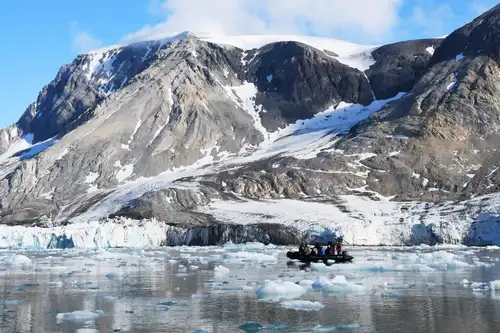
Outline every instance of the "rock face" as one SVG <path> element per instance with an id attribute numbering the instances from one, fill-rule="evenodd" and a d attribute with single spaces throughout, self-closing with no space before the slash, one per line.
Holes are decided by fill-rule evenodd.
<path id="1" fill-rule="evenodd" d="M 367 196 L 376 201 L 390 200 L 428 202 L 465 199 L 498 191 L 500 106 L 500 79 L 497 23 L 500 17 L 498 6 L 443 39 L 414 40 L 372 48 L 358 48 L 348 57 L 342 49 L 316 48 L 306 44 L 287 40 L 273 42 L 250 50 L 209 42 L 186 33 L 167 40 L 146 42 L 79 55 L 71 64 L 63 66 L 54 80 L 43 89 L 35 103 L 31 104 L 16 124 L 0 132 L 0 174 L 0 215 L 2 223 L 10 224 L 49 222 L 59 224 L 111 217 L 154 218 L 176 226 L 205 228 L 217 222 L 212 215 L 196 212 L 196 208 L 217 200 L 288 198 L 338 202 L 337 197 L 343 195 Z M 373 60 L 364 72 L 353 67 L 351 61 L 368 53 Z"/>
<path id="2" fill-rule="evenodd" d="M 10 127 L 4 129 L 0 129 L 0 155 L 7 151 L 7 150 L 11 145 L 13 143 L 18 139 L 18 130 L 16 126 L 15 125 L 11 125 Z"/>
<path id="3" fill-rule="evenodd" d="M 259 92 L 256 96 L 256 105 L 262 105 L 266 113 L 261 115 L 263 125 L 271 131 L 302 119 L 310 118 L 315 114 L 341 102 L 357 103 L 366 105 L 373 101 L 370 85 L 364 74 L 358 70 L 343 64 L 321 51 L 300 43 L 292 42 L 281 42 L 264 46 L 255 54 L 248 67 L 248 79 L 255 84 Z"/>
<path id="4" fill-rule="evenodd" d="M 497 168 L 499 162 L 495 147 L 498 142 L 499 108 L 498 94 L 500 89 L 498 59 L 492 51 L 491 45 L 499 38 L 497 30 L 493 28 L 500 11 L 500 7 L 496 7 L 470 24 L 454 32 L 442 42 L 431 60 L 432 66 L 405 98 L 391 104 L 354 128 L 350 135 L 339 141 L 337 147 L 351 153 L 370 147 L 377 156 L 365 161 L 365 165 L 374 169 L 387 171 L 382 174 L 371 173 L 367 182 L 372 190 L 387 195 L 398 195 L 398 199 L 427 200 L 457 199 L 473 195 L 479 195 L 493 192 Z M 485 35 L 480 47 L 475 41 L 480 33 Z M 463 47 L 454 46 L 456 42 Z M 391 156 L 391 152 L 398 153 Z"/>
<path id="5" fill-rule="evenodd" d="M 431 59 L 435 51 L 441 43 L 442 39 L 424 39 L 397 43 L 383 46 L 373 51 L 372 55 L 377 62 L 367 70 L 366 74 L 372 85 L 374 93 L 377 99 L 386 99 L 394 96 L 400 92 L 409 92 L 413 87 L 427 71 Z"/>

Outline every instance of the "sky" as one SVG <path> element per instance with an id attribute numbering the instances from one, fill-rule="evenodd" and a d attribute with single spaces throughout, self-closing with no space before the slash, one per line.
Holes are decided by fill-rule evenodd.
<path id="1" fill-rule="evenodd" d="M 47 1 L 31 0 L 0 0 L 0 41 L 3 45 L 0 54 L 0 72 L 3 78 L 0 82 L 0 129 L 17 121 L 28 105 L 36 99 L 41 89 L 55 77 L 61 65 L 71 62 L 76 55 L 100 47 L 171 35 L 179 32 L 190 31 L 197 33 L 218 33 L 230 35 L 251 34 L 295 34 L 328 37 L 363 44 L 385 44 L 402 40 L 443 36 L 460 27 L 496 4 L 493 0 L 132 0 L 92 0 L 78 1 L 56 0 Z"/>

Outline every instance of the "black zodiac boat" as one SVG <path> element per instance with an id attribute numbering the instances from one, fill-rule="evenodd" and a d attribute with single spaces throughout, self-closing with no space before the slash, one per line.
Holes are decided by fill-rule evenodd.
<path id="1" fill-rule="evenodd" d="M 351 262 L 354 258 L 353 256 L 349 255 L 347 251 L 342 251 L 342 255 L 320 255 L 322 256 L 314 255 L 304 255 L 297 251 L 288 251 L 286 255 L 289 259 L 296 260 L 304 263 L 317 262 L 323 262 L 327 263 L 329 261 L 333 261 L 337 264 L 338 263 L 347 263 Z"/>

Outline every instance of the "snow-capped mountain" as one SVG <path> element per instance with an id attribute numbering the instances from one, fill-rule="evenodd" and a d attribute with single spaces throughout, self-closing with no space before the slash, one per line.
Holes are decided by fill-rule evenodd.
<path id="1" fill-rule="evenodd" d="M 366 46 L 322 38 L 293 36 L 201 36 L 190 33 L 127 45 L 118 45 L 80 55 L 70 64 L 62 66 L 55 79 L 45 87 L 16 124 L 0 131 L 0 214 L 3 224 L 78 225 L 104 220 L 147 219 L 184 229 L 213 227 L 226 223 L 250 223 L 273 235 L 265 221 L 289 220 L 290 234 L 333 231 L 351 235 L 351 243 L 480 242 L 485 238 L 468 230 L 480 213 L 489 213 L 487 221 L 495 221 L 498 161 L 497 152 L 500 78 L 497 32 L 492 28 L 500 17 L 499 6 L 442 39 L 415 40 L 380 46 Z M 458 217 L 452 207 L 460 207 L 464 225 L 436 224 L 436 216 Z M 289 215 L 280 205 L 302 207 L 302 214 Z M 256 200 L 272 200 L 280 217 L 273 216 L 268 205 Z M 324 215 L 306 213 L 324 209 L 329 221 L 315 224 L 314 218 L 324 222 Z"/>

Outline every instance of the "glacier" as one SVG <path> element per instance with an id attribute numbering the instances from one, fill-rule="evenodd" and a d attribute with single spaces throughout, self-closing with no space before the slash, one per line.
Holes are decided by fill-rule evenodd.
<path id="1" fill-rule="evenodd" d="M 302 238 L 309 241 L 328 240 L 337 235 L 343 235 L 345 244 L 349 246 L 396 246 L 448 244 L 485 245 L 500 245 L 500 195 L 492 194 L 460 203 L 449 202 L 437 204 L 421 203 L 404 203 L 388 201 L 377 201 L 357 196 L 341 196 L 343 210 L 334 204 L 328 203 L 286 199 L 272 200 L 215 201 L 206 206 L 198 208 L 198 211 L 212 214 L 220 224 L 189 228 L 174 227 L 154 219 L 138 221 L 122 217 L 118 218 L 75 223 L 52 227 L 0 226 L 0 248 L 21 249 L 73 248 L 153 248 L 162 246 L 195 244 L 208 245 L 227 239 L 230 228 L 243 230 L 248 240 L 257 239 L 267 239 L 266 231 L 257 227 L 266 215 L 265 223 L 290 227 Z M 217 231 L 219 225 L 227 227 Z"/>

